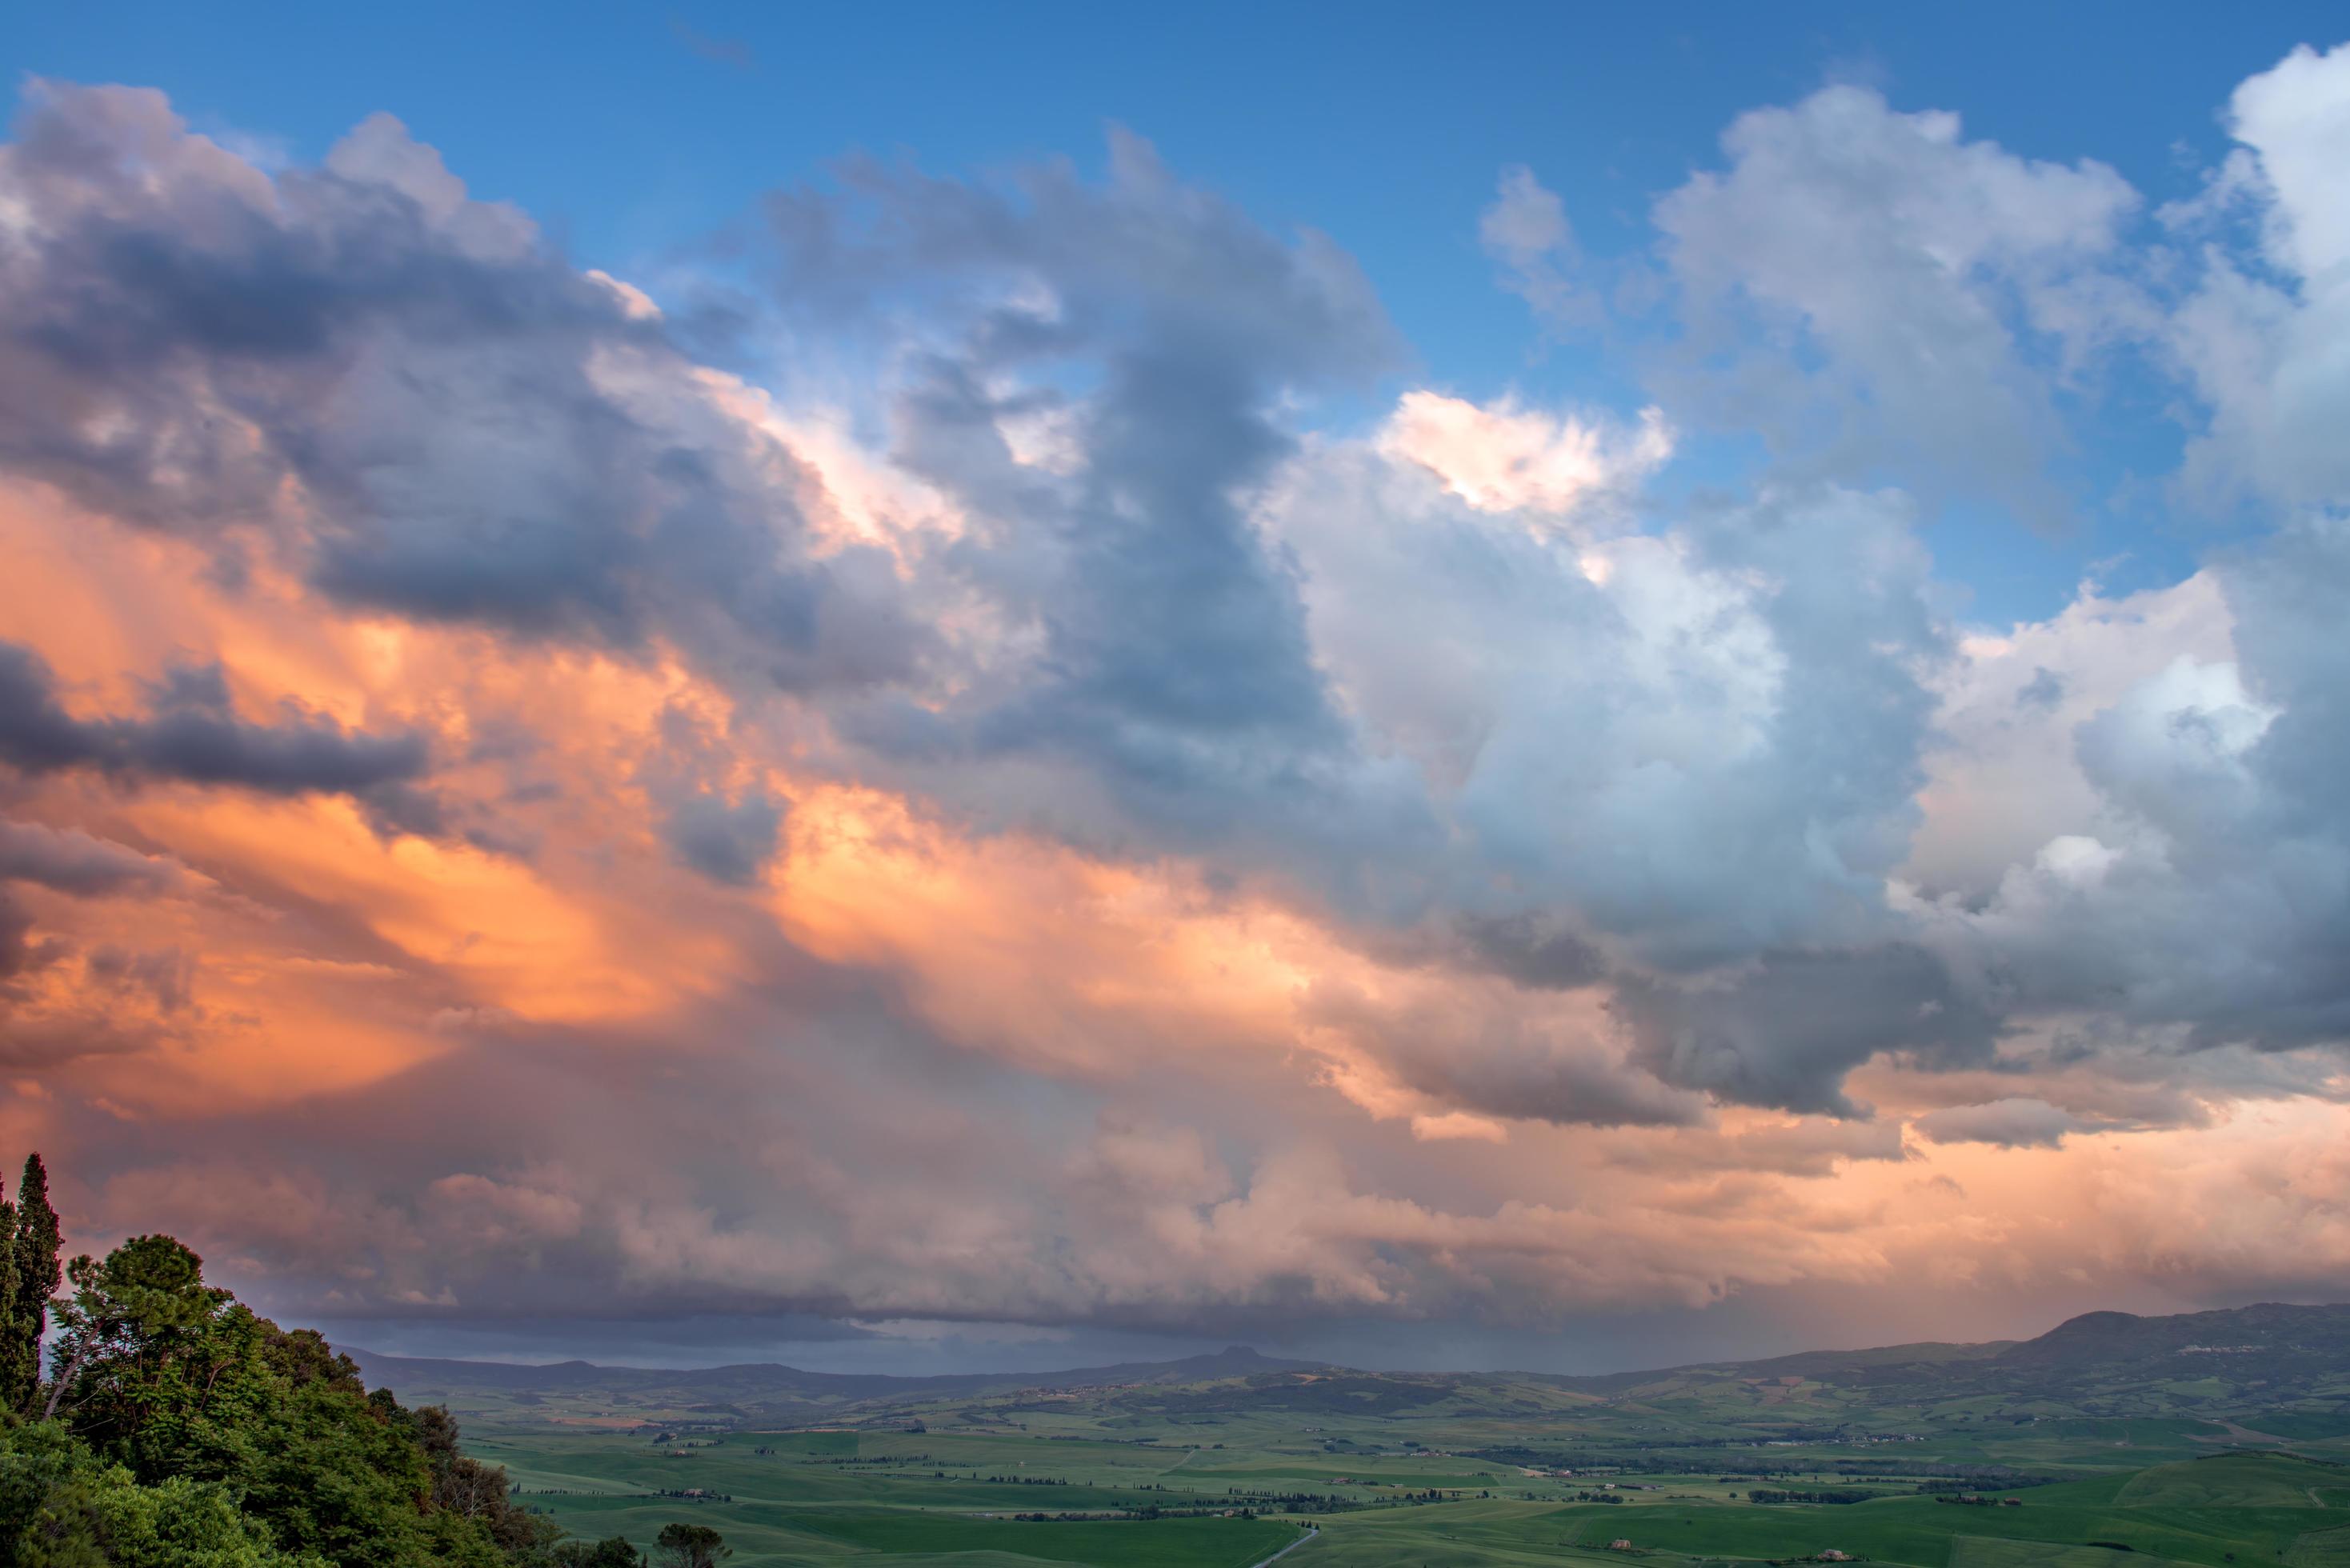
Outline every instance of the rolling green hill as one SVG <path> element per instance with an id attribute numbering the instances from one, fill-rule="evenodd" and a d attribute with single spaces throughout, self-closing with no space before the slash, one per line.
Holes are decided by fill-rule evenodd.
<path id="1" fill-rule="evenodd" d="M 1317 1467 L 1281 1437 L 1207 1450 L 1032 1436 L 854 1433 L 855 1452 L 816 1452 L 768 1434 L 743 1434 L 672 1459 L 642 1438 L 542 1432 L 501 1432 L 482 1446 L 521 1483 L 521 1500 L 585 1534 L 644 1533 L 683 1511 L 724 1531 L 745 1568 L 851 1558 L 881 1568 L 929 1561 L 1246 1565 L 1315 1527 L 1320 1532 L 1286 1560 L 1295 1568 L 1625 1561 L 1618 1540 L 1648 1563 L 1728 1565 L 1810 1560 L 1833 1548 L 1864 1561 L 1917 1568 L 2111 1568 L 2273 1563 L 2331 1568 L 2350 1542 L 2350 1511 L 2319 1500 L 2339 1469 L 2293 1455 L 2241 1452 L 2001 1493 L 1987 1502 L 1946 1501 L 1912 1490 L 1879 1489 L 1869 1501 L 1832 1505 L 1756 1501 L 1753 1488 L 1620 1469 L 1612 1480 L 1509 1475 L 1468 1456 L 1389 1454 Z M 677 1501 L 686 1480 L 712 1500 Z"/>
<path id="2" fill-rule="evenodd" d="M 1594 1376 L 1377 1373 L 1231 1352 L 1181 1362 L 944 1379 L 840 1378 L 764 1366 L 673 1371 L 361 1359 L 406 1399 L 454 1405 L 480 1457 L 508 1467 L 522 1502 L 585 1534 L 644 1536 L 682 1510 L 725 1531 L 742 1568 L 856 1558 L 861 1565 L 1152 1563 L 1245 1568 L 1315 1525 L 1284 1568 L 1627 1561 L 1696 1566 L 1813 1560 L 1827 1549 L 1907 1568 L 2114 1568 L 2253 1563 L 2350 1568 L 2350 1308 L 2260 1307 L 2157 1320 L 2093 1314 L 2028 1342 L 1912 1345 Z"/>

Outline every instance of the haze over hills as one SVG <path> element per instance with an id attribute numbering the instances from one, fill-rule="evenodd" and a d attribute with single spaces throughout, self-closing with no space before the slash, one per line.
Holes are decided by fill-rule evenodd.
<path id="1" fill-rule="evenodd" d="M 1056 1371 L 962 1374 L 920 1376 L 811 1372 L 775 1363 L 733 1364 L 702 1368 L 641 1368 L 602 1366 L 581 1359 L 544 1365 L 393 1356 L 357 1348 L 348 1350 L 371 1382 L 395 1387 L 436 1386 L 544 1392 L 585 1388 L 698 1391 L 733 1395 L 754 1389 L 813 1400 L 846 1401 L 932 1398 L 1004 1389 L 1199 1383 L 1272 1374 L 1326 1371 L 1325 1364 L 1270 1357 L 1237 1345 L 1221 1352 L 1158 1362 L 1135 1362 Z"/>
<path id="2" fill-rule="evenodd" d="M 1024 1399 L 1086 1400 L 1138 1416 L 1197 1417 L 1322 1408 L 1374 1416 L 1558 1412 L 1584 1437 L 1617 1428 L 1622 1438 L 1676 1430 L 1690 1440 L 1728 1439 L 1739 1433 L 2157 1417 L 2278 1439 L 2350 1429 L 2350 1305 L 2264 1305 L 2157 1317 L 2103 1311 L 2071 1319 L 2033 1340 L 1967 1344 L 1924 1343 L 1593 1376 L 1513 1373 L 1384 1373 L 1265 1356 L 1239 1345 L 1213 1355 L 1065 1370 L 910 1377 L 815 1373 L 773 1363 L 674 1369 L 415 1359 L 352 1351 L 369 1377 L 411 1399 L 450 1399 L 488 1413 L 508 1408 L 598 1418 L 883 1421 L 959 1406 L 966 1415 L 1017 1407 Z"/>

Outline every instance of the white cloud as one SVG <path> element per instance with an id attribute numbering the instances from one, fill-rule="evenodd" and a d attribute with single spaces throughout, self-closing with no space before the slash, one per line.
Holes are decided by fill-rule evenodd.
<path id="1" fill-rule="evenodd" d="M 2231 618 L 2217 575 L 2199 573 L 2171 587 L 2111 598 L 2088 583 L 2061 612 L 2044 621 L 1960 637 L 1956 658 L 1938 669 L 1932 680 L 1939 703 L 1920 802 L 1924 817 L 1901 874 L 1908 880 L 1939 891 L 1986 892 L 2010 865 L 2029 860 L 2050 838 L 2094 830 L 2103 804 L 2075 753 L 2074 734 L 2081 725 L 2121 699 L 2124 692 L 2181 656 L 2216 664 L 2234 658 Z"/>
<path id="2" fill-rule="evenodd" d="M 1659 408 L 1643 409 L 1638 426 L 1629 430 L 1605 420 L 1523 410 L 1509 398 L 1488 407 L 1423 389 L 1405 393 L 1378 438 L 1382 452 L 1428 469 L 1453 493 L 1482 512 L 1523 511 L 1565 521 L 1589 505 L 1617 498 L 1665 462 L 1672 453 L 1673 438 Z"/>
<path id="3" fill-rule="evenodd" d="M 2350 500 L 2350 442 L 2342 438 L 2345 410 L 2350 410 L 2350 44 L 2321 55 L 2304 47 L 2239 87 L 2230 103 L 2230 126 L 2246 153 L 2224 167 L 2215 184 L 2216 206 L 2249 200 L 2262 223 L 2261 250 L 2254 256 L 2235 255 L 2215 242 L 2207 252 L 2208 276 L 2167 326 L 2165 337 L 2210 409 L 2210 425 L 2189 451 L 2189 477 L 2204 484 L 2241 488 L 2293 504 L 2338 504 Z M 2208 209 L 2180 214 L 2189 222 L 2212 215 Z"/>
<path id="4" fill-rule="evenodd" d="M 1931 485 L 1975 487 L 2043 510 L 2053 504 L 2040 471 L 2061 442 L 2047 358 L 2077 357 L 2106 325 L 2114 303 L 2095 273 L 2137 198 L 2114 171 L 2089 161 L 2068 166 L 2022 159 L 1989 142 L 1964 140 L 1955 114 L 1896 112 L 1872 89 L 1831 87 L 1793 107 L 1745 113 L 1722 137 L 1730 168 L 1699 174 L 1656 203 L 1668 261 L 1693 319 L 1691 347 L 1706 367 L 1679 377 L 1677 386 L 1722 421 L 1768 431 L 1784 453 L 1841 473 L 1903 462 Z M 2104 307 L 2087 310 L 2074 296 L 2086 287 Z"/>
<path id="5" fill-rule="evenodd" d="M 2238 140 L 2254 151 L 2276 203 L 2270 239 L 2276 259 L 2303 278 L 2350 286 L 2343 269 L 2350 266 L 2350 44 L 2321 54 L 2306 47 L 2298 47 L 2274 67 L 2240 85 L 2231 100 L 2233 129 Z"/>
<path id="6" fill-rule="evenodd" d="M 1553 327 L 1589 325 L 1596 317 L 1596 302 L 1574 277 L 1581 265 L 1580 254 L 1562 201 L 1522 164 L 1503 170 L 1495 200 L 1481 215 L 1479 236 L 1489 255 L 1503 265 L 1507 286 L 1525 299 L 1541 320 Z"/>

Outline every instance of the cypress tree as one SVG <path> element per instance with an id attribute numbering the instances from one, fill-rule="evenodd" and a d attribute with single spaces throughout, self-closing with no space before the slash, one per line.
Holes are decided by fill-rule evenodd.
<path id="1" fill-rule="evenodd" d="M 19 1292 L 16 1254 L 16 1207 L 8 1199 L 5 1186 L 0 1186 L 0 1237 L 6 1238 L 7 1245 L 0 1250 L 0 1409 L 21 1408 L 25 1401 L 19 1397 L 14 1376 L 14 1349 L 18 1341 L 17 1316 Z"/>
<path id="2" fill-rule="evenodd" d="M 18 1189 L 12 1246 L 16 1302 L 8 1321 L 5 1364 L 0 1364 L 0 1397 L 14 1408 L 28 1409 L 38 1388 L 40 1378 L 39 1356 L 48 1303 L 61 1282 L 58 1219 L 48 1199 L 47 1170 L 37 1152 L 28 1157 Z"/>

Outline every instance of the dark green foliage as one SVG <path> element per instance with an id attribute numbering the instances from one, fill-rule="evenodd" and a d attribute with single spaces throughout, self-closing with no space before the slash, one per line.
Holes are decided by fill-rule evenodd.
<path id="1" fill-rule="evenodd" d="M 0 1187 L 0 1240 L 6 1243 L 0 1246 L 0 1412 L 23 1409 L 37 1388 L 37 1349 L 27 1377 L 18 1366 L 22 1338 L 18 1324 L 18 1303 L 22 1292 L 16 1253 L 16 1206 Z"/>
<path id="2" fill-rule="evenodd" d="M 286 1333 L 203 1281 L 200 1258 L 170 1237 L 143 1236 L 129 1241 L 101 1262 L 77 1258 L 70 1271 L 76 1295 L 57 1312 L 61 1333 L 55 1353 L 58 1415 L 100 1457 L 150 1487 L 175 1479 L 222 1484 L 240 1496 L 244 1515 L 263 1524 L 282 1545 L 357 1568 L 396 1568 L 426 1561 L 429 1461 L 407 1421 L 369 1399 L 352 1366 L 311 1332 Z M 494 1546 L 468 1552 L 461 1538 L 450 1561 L 498 1561 Z"/>
<path id="3" fill-rule="evenodd" d="M 557 1532 L 549 1522 L 513 1505 L 509 1478 L 502 1467 L 484 1464 L 461 1452 L 457 1424 L 444 1407 L 428 1407 L 411 1413 L 410 1424 L 432 1470 L 430 1502 L 434 1511 L 470 1521 L 506 1553 L 520 1558 L 551 1543 Z"/>
<path id="4" fill-rule="evenodd" d="M 662 1568 L 712 1568 L 732 1553 L 716 1529 L 680 1521 L 664 1526 L 656 1540 L 656 1559 Z"/>
<path id="5" fill-rule="evenodd" d="M 47 1169 L 36 1153 L 25 1163 L 16 1202 L 0 1198 L 0 1409 L 26 1411 L 39 1392 L 39 1345 L 46 1328 L 48 1302 L 59 1284 L 57 1216 L 48 1201 Z"/>
<path id="6" fill-rule="evenodd" d="M 0 1563 L 58 1568 L 637 1568 L 638 1556 L 624 1540 L 557 1554 L 554 1524 L 515 1505 L 504 1471 L 465 1456 L 446 1409 L 405 1410 L 387 1390 L 368 1391 L 354 1363 L 311 1330 L 285 1331 L 203 1281 L 201 1258 L 173 1238 L 137 1236 L 101 1260 L 74 1260 L 71 1299 L 57 1303 L 47 1407 L 56 1418 L 29 1421 L 0 1413 Z M 2 1261 L 46 1301 L 57 1243 L 44 1174 L 32 1161 Z M 5 1327 L 16 1334 L 27 1324 L 21 1294 Z"/>
<path id="7" fill-rule="evenodd" d="M 556 1544 L 551 1552 L 552 1561 L 561 1568 L 640 1568 L 645 1559 L 624 1536 L 614 1536 L 594 1542 L 579 1540 L 567 1540 Z"/>
<path id="8" fill-rule="evenodd" d="M 234 1491 L 224 1486 L 176 1476 L 156 1486 L 141 1486 L 124 1467 L 104 1465 L 58 1423 L 37 1421 L 0 1429 L 0 1559 L 25 1568 L 109 1568 L 114 1564 L 182 1568 L 326 1568 L 323 1559 L 284 1552 L 275 1546 L 266 1529 L 240 1510 Z"/>

